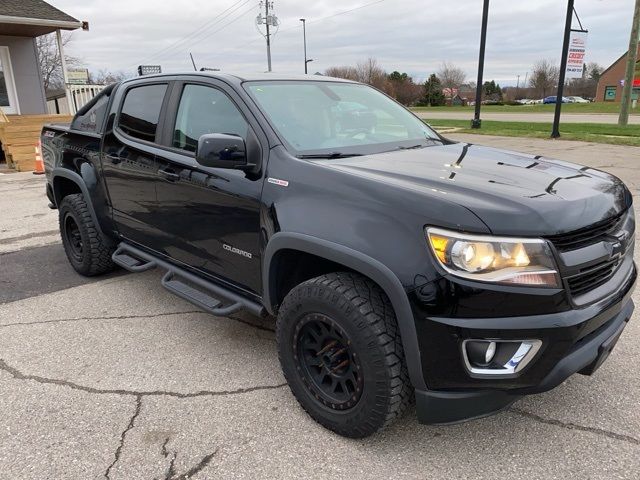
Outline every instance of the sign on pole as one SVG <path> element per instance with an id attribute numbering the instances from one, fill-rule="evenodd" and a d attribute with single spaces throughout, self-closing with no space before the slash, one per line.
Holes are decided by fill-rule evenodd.
<path id="1" fill-rule="evenodd" d="M 567 79 L 574 78 L 581 78 L 583 74 L 583 70 L 586 51 L 587 32 L 571 30 L 568 56 L 565 74 Z"/>
<path id="2" fill-rule="evenodd" d="M 89 83 L 89 74 L 88 69 L 76 69 L 72 70 L 67 70 L 67 82 L 70 84 L 76 84 L 85 85 Z"/>

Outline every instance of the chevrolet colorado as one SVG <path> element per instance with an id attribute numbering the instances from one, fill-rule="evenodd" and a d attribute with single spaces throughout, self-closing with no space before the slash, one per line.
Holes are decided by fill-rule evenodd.
<path id="1" fill-rule="evenodd" d="M 389 97 L 369 86 L 327 77 L 192 73 L 141 77 L 110 86 L 79 111 L 70 125 L 45 126 L 41 138 L 50 207 L 58 209 L 62 242 L 71 265 L 82 275 L 98 275 L 119 266 L 135 273 L 156 267 L 165 271 L 162 286 L 214 315 L 225 315 L 243 309 L 258 315 L 274 315 L 280 364 L 294 396 L 315 421 L 344 436 L 363 437 L 386 427 L 415 399 L 419 421 L 427 423 L 451 423 L 496 413 L 523 396 L 552 389 L 574 373 L 591 375 L 609 355 L 633 312 L 635 219 L 630 192 L 619 179 L 602 171 L 557 160 L 447 140 Z"/>

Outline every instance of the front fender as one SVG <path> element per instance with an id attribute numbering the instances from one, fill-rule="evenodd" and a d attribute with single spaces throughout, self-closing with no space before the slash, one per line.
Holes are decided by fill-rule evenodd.
<path id="1" fill-rule="evenodd" d="M 422 372 L 420 355 L 414 319 L 406 292 L 398 278 L 388 267 L 371 257 L 345 246 L 301 233 L 280 232 L 275 234 L 270 238 L 264 253 L 262 270 L 264 290 L 263 303 L 271 315 L 275 314 L 275 268 L 272 268 L 272 261 L 277 252 L 284 249 L 296 250 L 318 256 L 343 265 L 369 278 L 381 287 L 392 303 L 400 330 L 405 356 L 411 381 L 415 388 L 425 390 L 426 386 Z"/>

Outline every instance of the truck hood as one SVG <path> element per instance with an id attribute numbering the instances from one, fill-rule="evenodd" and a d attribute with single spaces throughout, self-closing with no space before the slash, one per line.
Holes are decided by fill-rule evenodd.
<path id="1" fill-rule="evenodd" d="M 568 232 L 587 226 L 620 213 L 632 204 L 631 194 L 619 179 L 602 171 L 566 162 L 466 143 L 453 144 L 340 159 L 317 161 L 328 167 L 394 187 L 411 190 L 417 193 L 416 202 L 442 200 L 443 218 L 447 218 L 446 206 L 448 202 L 454 202 L 470 210 L 481 219 L 494 234 L 539 236 Z"/>

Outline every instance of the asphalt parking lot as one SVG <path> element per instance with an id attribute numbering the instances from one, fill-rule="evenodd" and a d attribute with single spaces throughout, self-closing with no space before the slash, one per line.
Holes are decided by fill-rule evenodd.
<path id="1" fill-rule="evenodd" d="M 454 426 L 419 426 L 413 409 L 384 433 L 359 441 L 344 439 L 316 425 L 300 408 L 286 386 L 278 363 L 272 322 L 241 314 L 228 318 L 212 317 L 162 289 L 156 271 L 137 275 L 118 272 L 91 281 L 76 275 L 66 261 L 57 230 L 57 212 L 47 209 L 43 177 L 22 173 L 0 175 L 0 443 L 1 477 L 13 479 L 49 479 L 372 478 L 407 478 L 440 479 L 463 478 L 613 478 L 636 479 L 640 477 L 640 375 L 634 364 L 640 356 L 640 318 L 636 312 L 611 357 L 593 377 L 574 376 L 554 391 L 522 400 L 497 416 Z M 640 184 L 640 148 L 485 136 L 470 141 L 576 161 L 612 172 L 626 181 L 637 200 Z"/>

